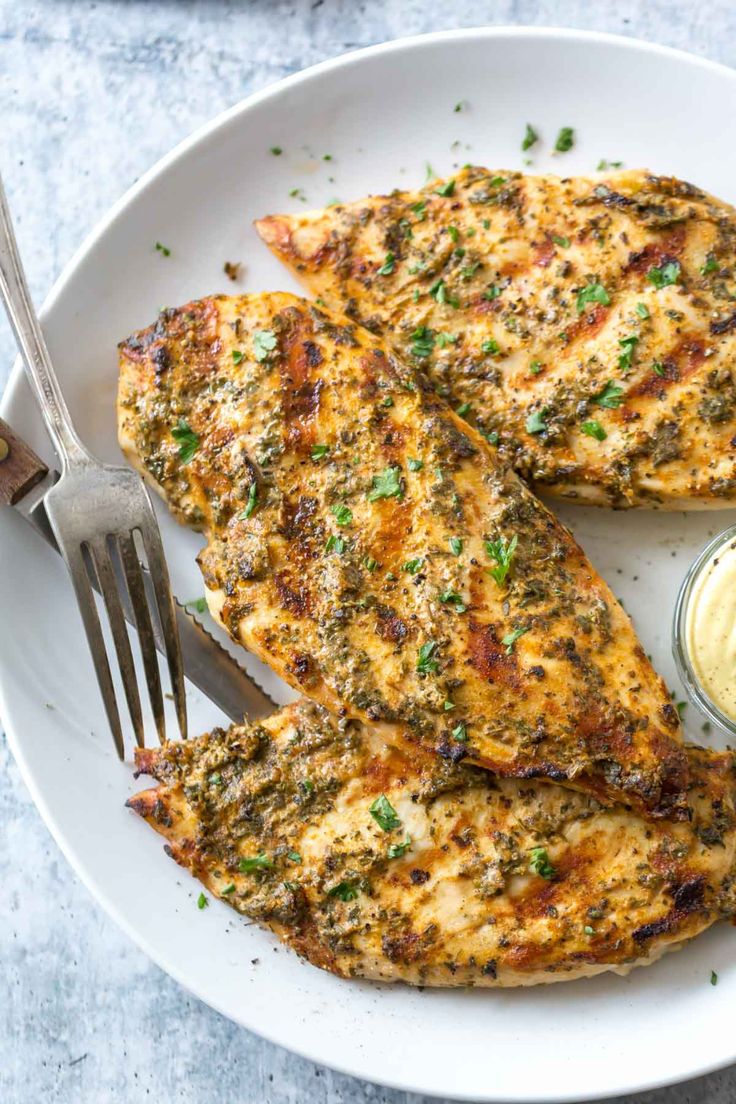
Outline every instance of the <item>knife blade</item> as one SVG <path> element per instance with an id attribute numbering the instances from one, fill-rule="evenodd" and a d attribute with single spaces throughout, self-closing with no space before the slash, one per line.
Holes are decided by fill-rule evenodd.
<path id="1" fill-rule="evenodd" d="M 269 696 L 189 611 L 184 603 L 175 597 L 175 610 L 186 677 L 235 722 L 242 722 L 244 716 L 252 721 L 271 714 L 278 706 Z M 0 418 L 0 500 L 12 506 L 58 554 L 58 549 L 46 515 L 43 497 L 58 478 L 58 473 L 48 470 L 25 442 Z M 126 589 L 123 584 L 118 590 L 123 598 L 123 611 L 129 624 L 135 628 L 135 619 L 128 602 Z M 145 586 L 150 608 L 155 611 L 156 604 L 149 573 L 142 567 Z M 152 617 L 156 648 L 162 656 L 166 654 L 157 617 Z M 8 475 L 12 460 L 15 467 L 12 480 Z"/>

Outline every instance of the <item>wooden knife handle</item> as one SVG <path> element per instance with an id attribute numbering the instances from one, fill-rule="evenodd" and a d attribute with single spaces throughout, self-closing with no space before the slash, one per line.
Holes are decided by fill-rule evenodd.
<path id="1" fill-rule="evenodd" d="M 47 474 L 47 467 L 26 443 L 0 417 L 0 504 L 13 505 L 18 501 L 37 483 Z"/>

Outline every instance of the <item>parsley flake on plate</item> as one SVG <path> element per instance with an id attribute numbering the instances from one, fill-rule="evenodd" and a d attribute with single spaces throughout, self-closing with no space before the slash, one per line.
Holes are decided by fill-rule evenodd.
<path id="1" fill-rule="evenodd" d="M 532 126 L 531 124 L 527 123 L 524 136 L 521 145 L 522 151 L 526 152 L 539 140 L 539 136 L 536 130 Z"/>

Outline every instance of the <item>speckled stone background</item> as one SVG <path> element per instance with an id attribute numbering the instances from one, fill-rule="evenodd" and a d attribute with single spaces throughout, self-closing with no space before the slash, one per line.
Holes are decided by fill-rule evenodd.
<path id="1" fill-rule="evenodd" d="M 247 94 L 294 71 L 342 52 L 396 37 L 445 28 L 489 24 L 561 25 L 623 33 L 687 49 L 736 66 L 736 5 L 730 0 L 555 0 L 252 0 L 234 4 L 225 0 L 126 2 L 119 0 L 0 0 L 0 159 L 33 292 L 39 303 L 86 232 L 143 171 L 191 130 Z M 67 866 L 37 814 L 3 740 L 0 747 L 0 1096 L 1 1104 L 107 1104 L 134 1104 L 151 1098 L 166 1104 L 235 1101 L 244 1104 L 424 1104 L 425 1099 L 368 1085 L 314 1066 L 236 1027 L 188 995 L 139 952 L 98 907 Z M 635 1098 L 645 1104 L 732 1104 L 736 1099 L 736 1069 Z M 0 323 L 0 387 L 13 360 L 12 339 L 3 319 Z"/>

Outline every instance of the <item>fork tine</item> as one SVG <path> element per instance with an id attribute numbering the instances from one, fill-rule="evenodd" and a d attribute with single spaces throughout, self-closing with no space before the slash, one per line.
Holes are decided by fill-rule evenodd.
<path id="1" fill-rule="evenodd" d="M 187 719 L 183 664 L 176 621 L 173 597 L 170 585 L 168 570 L 157 525 L 146 520 L 139 528 L 148 562 L 150 578 L 153 586 L 166 648 L 166 653 L 179 729 L 183 739 L 187 739 Z"/>
<path id="2" fill-rule="evenodd" d="M 95 568 L 100 589 L 107 612 L 124 690 L 137 743 L 140 748 L 145 746 L 143 719 L 132 652 L 118 588 L 118 584 L 106 539 L 102 537 L 89 542 L 87 546 Z"/>
<path id="3" fill-rule="evenodd" d="M 87 566 L 84 560 L 82 547 L 75 544 L 72 546 L 65 544 L 62 549 L 75 592 L 105 709 L 119 759 L 124 760 L 124 741 L 111 673 L 104 640 L 96 607 Z"/>
<path id="4" fill-rule="evenodd" d="M 154 635 L 154 631 L 142 576 L 142 571 L 132 534 L 121 534 L 118 538 L 118 546 L 133 614 L 135 618 L 152 711 L 160 744 L 165 743 L 165 720 L 162 691 Z"/>

